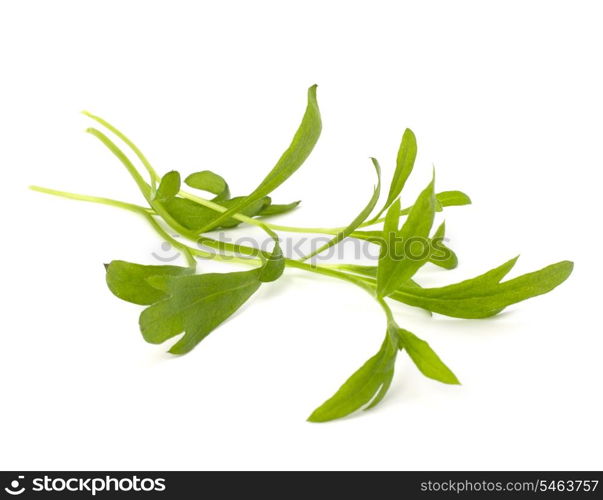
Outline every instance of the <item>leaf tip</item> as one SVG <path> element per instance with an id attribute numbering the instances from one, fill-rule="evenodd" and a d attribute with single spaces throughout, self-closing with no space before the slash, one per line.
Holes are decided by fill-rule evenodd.
<path id="1" fill-rule="evenodd" d="M 313 411 L 313 412 L 306 420 L 307 422 L 314 423 L 323 423 L 333 419 L 331 418 L 325 417 L 320 410 L 320 407 Z"/>

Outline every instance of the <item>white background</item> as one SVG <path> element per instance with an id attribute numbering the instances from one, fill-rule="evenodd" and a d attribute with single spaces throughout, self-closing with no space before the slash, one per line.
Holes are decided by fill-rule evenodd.
<path id="1" fill-rule="evenodd" d="M 4 1 L 0 9 L 0 164 L 2 171 L 2 265 L 0 469 L 601 469 L 602 352 L 600 247 L 603 114 L 601 2 L 466 2 L 305 1 L 301 2 Z M 328 424 L 309 424 L 304 419 L 379 347 L 385 326 L 381 311 L 363 291 L 343 283 L 290 271 L 279 283 L 264 287 L 251 302 L 188 355 L 178 359 L 143 341 L 136 326 L 140 308 L 114 298 L 104 284 L 103 262 L 118 258 L 152 264 L 162 242 L 135 216 L 109 208 L 53 198 L 26 190 L 29 183 L 141 202 L 137 189 L 115 159 L 92 137 L 82 132 L 90 123 L 79 111 L 86 108 L 114 122 L 134 139 L 160 171 L 213 169 L 226 177 L 237 195 L 252 189 L 285 149 L 304 111 L 306 88 L 316 82 L 324 124 L 321 141 L 303 168 L 274 194 L 275 201 L 304 200 L 300 208 L 278 222 L 302 225 L 345 225 L 368 200 L 374 179 L 368 156 L 379 157 L 389 181 L 402 131 L 410 126 L 418 136 L 419 154 L 407 201 L 426 183 L 435 164 L 438 190 L 463 189 L 475 204 L 445 212 L 451 246 L 459 253 L 460 267 L 452 273 L 425 268 L 423 284 L 450 283 L 477 274 L 521 253 L 514 275 L 568 258 L 577 262 L 573 276 L 555 292 L 512 307 L 495 320 L 455 320 L 394 304 L 398 322 L 429 341 L 464 384 L 457 388 L 424 379 L 402 353 L 392 388 L 384 403 L 372 411 Z"/>

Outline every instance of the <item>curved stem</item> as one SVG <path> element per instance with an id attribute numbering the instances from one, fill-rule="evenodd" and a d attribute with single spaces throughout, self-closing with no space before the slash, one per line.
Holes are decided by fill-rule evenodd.
<path id="1" fill-rule="evenodd" d="M 124 142 L 136 155 L 149 173 L 153 190 L 154 191 L 161 178 L 152 166 L 140 149 L 124 134 L 115 127 L 105 120 L 87 111 L 83 111 L 82 113 L 96 121 L 112 132 Z"/>

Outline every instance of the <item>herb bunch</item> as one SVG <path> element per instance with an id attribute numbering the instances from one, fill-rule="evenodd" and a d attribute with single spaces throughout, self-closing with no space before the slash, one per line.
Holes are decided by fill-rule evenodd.
<path id="1" fill-rule="evenodd" d="M 255 189 L 249 195 L 232 197 L 228 183 L 219 175 L 208 170 L 192 173 L 183 180 L 176 170 L 160 176 L 137 146 L 115 127 L 98 116 L 84 112 L 105 130 L 86 129 L 113 153 L 133 178 L 147 206 L 33 186 L 36 191 L 78 200 L 103 204 L 130 211 L 144 218 L 159 235 L 179 250 L 186 259 L 188 266 L 146 265 L 115 260 L 106 265 L 106 281 L 111 292 L 121 299 L 145 307 L 139 318 L 140 331 L 147 342 L 158 344 L 184 333 L 168 352 L 175 354 L 187 353 L 244 304 L 262 286 L 278 280 L 286 268 L 296 268 L 346 281 L 363 289 L 376 300 L 385 313 L 386 324 L 383 342 L 377 352 L 346 380 L 337 392 L 310 415 L 309 421 L 322 422 L 343 417 L 357 410 L 372 408 L 382 400 L 391 384 L 397 356 L 402 350 L 425 376 L 446 384 L 459 384 L 459 380 L 428 343 L 398 324 L 388 304 L 389 299 L 455 318 L 484 318 L 496 315 L 510 305 L 550 291 L 564 281 L 572 272 L 573 262 L 561 261 L 534 272 L 503 281 L 516 262 L 514 258 L 477 277 L 443 287 L 423 288 L 413 278 L 428 261 L 448 270 L 457 267 L 457 256 L 443 242 L 445 231 L 444 222 L 433 232 L 434 214 L 446 207 L 471 204 L 469 197 L 461 191 L 435 192 L 435 176 L 410 207 L 401 208 L 400 195 L 413 169 L 417 148 L 415 136 L 409 128 L 404 132 L 396 159 L 396 166 L 385 200 L 377 211 L 381 190 L 381 169 L 376 159 L 370 158 L 376 173 L 376 184 L 369 201 L 347 226 L 338 228 L 301 228 L 268 223 L 267 218 L 293 211 L 299 203 L 274 204 L 269 195 L 292 175 L 309 156 L 320 136 L 321 120 L 315 85 L 309 88 L 305 113 L 289 147 Z M 307 263 L 309 259 L 346 239 L 356 237 L 381 247 L 377 266 Z M 230 229 L 242 223 L 259 226 L 273 239 L 272 252 L 216 240 L 206 234 L 217 229 Z M 277 232 L 330 233 L 330 241 L 310 254 L 295 260 L 283 256 Z M 196 273 L 197 258 L 223 259 L 252 266 L 251 270 L 225 273 Z M 146 169 L 146 179 L 126 154 L 106 133 L 121 139 Z M 208 194 L 204 196 L 183 189 L 183 185 Z M 222 253 L 203 251 L 203 245 L 208 249 L 220 249 Z"/>

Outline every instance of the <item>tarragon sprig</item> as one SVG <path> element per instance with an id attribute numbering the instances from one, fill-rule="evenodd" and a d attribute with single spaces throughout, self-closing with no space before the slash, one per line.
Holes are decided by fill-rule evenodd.
<path id="1" fill-rule="evenodd" d="M 376 158 L 370 158 L 378 179 L 368 202 L 348 225 L 336 228 L 287 226 L 271 223 L 266 219 L 295 210 L 300 202 L 273 204 L 270 194 L 291 176 L 308 158 L 319 138 L 322 126 L 315 85 L 309 88 L 305 113 L 290 145 L 256 188 L 246 196 L 231 197 L 231 186 L 217 173 L 207 170 L 191 173 L 183 179 L 175 169 L 160 176 L 138 147 L 124 134 L 104 119 L 90 113 L 84 112 L 107 132 L 90 127 L 87 131 L 101 141 L 126 168 L 141 192 L 145 206 L 107 198 L 84 195 L 33 186 L 34 190 L 71 199 L 108 205 L 135 213 L 144 218 L 161 237 L 183 253 L 188 266 L 147 265 L 115 260 L 106 265 L 106 282 L 112 293 L 123 300 L 145 307 L 139 317 L 140 332 L 147 342 L 158 344 L 183 334 L 170 348 L 172 354 L 186 354 L 244 304 L 260 288 L 278 280 L 286 268 L 293 268 L 346 281 L 365 290 L 385 313 L 385 335 L 379 350 L 345 381 L 338 391 L 310 415 L 309 421 L 322 422 L 343 417 L 357 410 L 373 408 L 382 400 L 391 385 L 398 353 L 404 351 L 423 375 L 446 384 L 459 384 L 459 380 L 428 343 L 398 324 L 387 301 L 394 300 L 432 312 L 458 318 L 483 318 L 495 315 L 510 305 L 550 291 L 564 281 L 572 272 L 573 262 L 563 261 L 503 282 L 515 264 L 517 257 L 474 278 L 443 287 L 425 288 L 416 281 L 417 273 L 429 262 L 446 269 L 456 268 L 458 261 L 456 254 L 443 243 L 445 227 L 443 222 L 433 231 L 435 215 L 446 207 L 471 204 L 469 197 L 461 191 L 435 192 L 435 175 L 411 206 L 402 208 L 400 197 L 407 180 L 413 171 L 417 150 L 416 136 L 407 128 L 403 134 L 386 200 L 374 214 L 381 192 L 381 168 Z M 371 266 L 349 263 L 320 265 L 310 259 L 348 238 L 364 240 L 380 247 L 378 265 Z M 216 240 L 206 233 L 216 229 L 227 230 L 243 223 L 261 227 L 273 241 L 272 251 L 268 252 L 255 248 Z M 329 234 L 332 239 L 313 252 L 298 259 L 286 258 L 280 248 L 278 232 Z M 226 273 L 197 273 L 197 258 L 226 260 L 251 266 L 251 270 Z M 128 156 L 107 133 L 124 143 L 134 154 L 146 171 L 147 181 Z M 211 196 L 204 196 L 183 189 L 183 185 Z M 199 243 L 220 252 L 203 250 Z"/>

